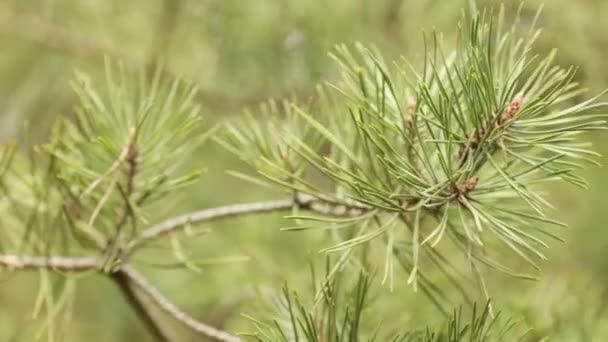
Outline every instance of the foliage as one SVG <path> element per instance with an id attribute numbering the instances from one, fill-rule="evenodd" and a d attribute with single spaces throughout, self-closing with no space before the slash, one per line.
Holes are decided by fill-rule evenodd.
<path id="1" fill-rule="evenodd" d="M 347 2 L 287 4 L 225 4 L 212 1 L 204 4 L 164 1 L 158 21 L 150 3 L 125 4 L 123 9 L 141 5 L 142 15 L 124 14 L 125 24 L 105 28 L 125 39 L 116 45 L 98 46 L 70 31 L 55 27 L 55 14 L 34 19 L 32 4 L 4 3 L 0 36 L 13 44 L 13 33 L 62 54 L 76 49 L 82 58 L 68 63 L 82 66 L 71 83 L 73 94 L 49 86 L 65 56 L 54 55 L 29 70 L 9 97 L 0 92 L 1 139 L 29 108 L 43 108 L 42 112 L 70 111 L 54 120 L 49 141 L 41 137 L 46 130 L 45 118 L 35 117 L 18 140 L 0 147 L 0 263 L 11 277 L 35 269 L 38 277 L 7 282 L 7 293 L 25 283 L 18 296 L 0 296 L 15 318 L 0 319 L 0 338 L 31 339 L 46 334 L 52 340 L 80 340 L 87 334 L 79 324 L 67 325 L 71 319 L 108 332 L 107 340 L 129 339 L 138 332 L 112 305 L 124 302 L 136 311 L 148 335 L 165 341 L 170 323 L 155 318 L 158 311 L 200 336 L 223 341 L 241 341 L 227 332 L 252 324 L 238 318 L 242 300 L 206 313 L 201 321 L 188 314 L 201 297 L 217 305 L 228 291 L 241 291 L 244 284 L 276 278 L 289 280 L 280 299 L 260 299 L 278 303 L 277 319 L 269 323 L 265 312 L 250 318 L 259 329 L 252 337 L 261 341 L 351 341 L 364 340 L 427 341 L 538 340 L 545 336 L 581 340 L 603 338 L 602 286 L 585 288 L 562 279 L 528 298 L 517 293 L 527 285 L 504 281 L 503 274 L 522 279 L 537 279 L 548 257 L 576 269 L 576 259 L 551 245 L 564 240 L 567 215 L 581 210 L 552 211 L 552 204 L 565 208 L 562 183 L 589 188 L 579 169 L 598 164 L 599 154 L 586 141 L 605 126 L 601 94 L 589 96 L 577 82 L 591 77 L 560 66 L 565 60 L 546 48 L 535 23 L 548 24 L 529 6 L 477 12 L 473 1 L 454 34 L 426 33 L 420 46 L 403 57 L 393 57 L 413 46 L 408 29 L 420 26 L 415 11 L 429 11 L 449 28 L 459 3 L 379 1 L 371 5 Z M 10 337 L 21 312 L 32 284 L 40 286 L 33 312 L 43 324 Z M 313 250 L 333 256 L 323 278 L 301 272 L 300 254 Z M 333 66 L 326 65 L 319 56 L 327 44 L 320 36 L 332 41 L 372 38 L 378 45 L 357 43 L 336 46 L 330 54 Z M 276 227 L 277 220 L 249 218 L 254 214 L 290 212 L 283 234 L 246 227 Z M 225 119 L 220 116 L 265 97 L 275 98 L 242 116 Z M 135 39 L 119 29 L 132 26 L 144 30 L 159 25 L 149 41 Z M 90 298 L 103 298 L 103 323 L 92 325 Z M 118 301 L 96 280 L 102 277 L 116 283 L 126 300 Z M 211 144 L 200 148 L 208 136 L 252 168 L 228 159 Z M 244 272 L 227 266 L 216 272 L 210 266 L 251 258 Z M 351 28 L 331 11 L 363 14 Z M 292 290 L 313 278 L 312 298 L 302 297 Z M 10 50 L 13 65 L 33 52 L 22 46 Z M 79 6 L 58 1 L 48 8 L 59 8 L 57 19 Z M 237 181 L 227 181 L 215 174 L 228 163 Z M 279 194 L 287 197 L 243 204 L 242 199 Z M 201 107 L 210 121 L 222 122 L 206 131 L 201 126 Z M 524 334 L 515 322 L 523 315 L 533 330 Z M 91 27 L 82 18 L 64 23 L 65 27 Z M 220 13 L 212 20 L 191 20 L 210 10 Z M 217 257 L 237 249 L 248 258 Z M 265 35 L 274 20 L 290 23 Z M 211 166 L 211 174 L 201 183 L 202 164 Z M 503 320 L 490 303 L 517 319 Z M 298 96 L 283 97 L 285 85 L 290 84 Z M 251 63 L 263 59 L 267 70 L 256 70 Z M 194 226 L 203 224 L 222 229 L 194 231 Z M 283 52 L 290 57 L 274 60 L 256 55 L 279 55 Z M 167 53 L 167 64 L 156 65 L 156 56 Z M 19 72 L 0 66 L 0 72 L 8 77 Z M 312 85 L 321 73 L 329 80 L 317 86 Z M 101 13 L 110 5 L 87 4 Z M 167 297 L 161 293 L 172 288 L 181 290 Z M 327 36 L 323 28 L 342 26 Z M 223 40 L 216 33 L 226 25 Z M 197 271 L 195 277 L 177 269 Z M 255 93 L 262 82 L 264 96 Z M 237 96 L 224 97 L 217 89 Z"/>
<path id="2" fill-rule="evenodd" d="M 416 289 L 419 284 L 428 295 L 432 286 L 424 276 L 424 258 L 433 260 L 443 270 L 453 268 L 442 253 L 448 248 L 446 238 L 459 250 L 486 294 L 481 268 L 486 266 L 519 278 L 534 278 L 538 275 L 517 272 L 505 262 L 503 246 L 522 258 L 535 270 L 540 270 L 537 260 L 545 260 L 546 238 L 561 240 L 553 228 L 566 225 L 545 216 L 543 207 L 551 205 L 537 190 L 537 184 L 549 181 L 563 180 L 585 188 L 586 182 L 574 171 L 594 162 L 597 154 L 575 139 L 581 132 L 604 129 L 604 116 L 593 111 L 606 105 L 595 96 L 578 104 L 569 104 L 570 100 L 584 92 L 572 79 L 574 70 L 552 65 L 554 54 L 539 58 L 530 51 L 539 31 L 533 28 L 524 35 L 505 23 L 503 11 L 495 21 L 489 12 L 475 16 L 468 28 L 460 30 L 456 51 L 450 55 L 444 52 L 439 35 L 434 33 L 429 39 L 421 72 L 417 71 L 405 60 L 387 64 L 376 50 L 357 45 L 354 53 L 344 46 L 338 46 L 332 55 L 342 71 L 342 82 L 321 89 L 319 105 L 309 111 L 296 104 L 280 107 L 270 105 L 276 116 L 285 116 L 284 124 L 264 135 L 264 119 L 230 125 L 227 139 L 220 142 L 257 167 L 263 179 L 255 182 L 270 181 L 288 191 L 307 194 L 328 203 L 363 208 L 364 213 L 349 219 L 294 215 L 299 221 L 320 222 L 322 227 L 336 232 L 338 243 L 322 251 L 349 255 L 354 248 L 379 238 L 385 242 L 385 279 L 392 279 L 394 258 L 398 258 L 409 274 L 408 282 Z M 312 128 L 324 140 L 310 138 Z M 353 233 L 340 234 L 336 229 L 349 228 Z"/>
<path id="3" fill-rule="evenodd" d="M 351 288 L 343 289 L 345 281 L 342 276 L 333 277 L 328 284 L 324 283 L 318 284 L 323 290 L 322 300 L 309 306 L 305 305 L 299 295 L 285 286 L 281 298 L 277 302 L 279 317 L 270 323 L 265 323 L 254 319 L 258 332 L 252 335 L 259 341 L 296 341 L 300 340 L 311 341 L 384 341 L 403 342 L 510 341 L 524 338 L 516 322 L 502 319 L 501 315 L 491 316 L 489 302 L 480 310 L 474 305 L 469 320 L 463 317 L 462 308 L 455 310 L 440 327 L 400 332 L 390 335 L 381 322 L 374 318 L 369 309 L 370 300 L 369 289 L 371 285 L 371 276 L 361 272 Z M 368 334 L 364 335 L 366 326 L 376 325 L 373 329 L 367 329 Z M 326 271 L 330 271 L 329 262 Z"/>

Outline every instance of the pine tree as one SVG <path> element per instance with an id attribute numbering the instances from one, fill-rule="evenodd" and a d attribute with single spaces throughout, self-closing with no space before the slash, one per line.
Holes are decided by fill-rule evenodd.
<path id="1" fill-rule="evenodd" d="M 34 311 L 45 316 L 44 333 L 50 339 L 60 339 L 66 326 L 57 325 L 74 304 L 76 287 L 82 278 L 102 275 L 116 283 L 151 335 L 164 342 L 178 338 L 171 325 L 158 318 L 160 311 L 199 336 L 220 341 L 256 340 L 261 341 L 488 341 L 542 338 L 515 317 L 505 319 L 486 280 L 488 273 L 503 273 L 505 279 L 537 279 L 550 241 L 562 241 L 560 230 L 566 225 L 545 213 L 552 199 L 542 192 L 546 182 L 566 182 L 586 189 L 587 183 L 577 170 L 596 163 L 597 153 L 578 137 L 583 133 L 605 129 L 602 95 L 589 96 L 574 80 L 575 69 L 556 66 L 554 53 L 539 57 L 532 50 L 540 32 L 535 28 L 538 13 L 524 31 L 501 11 L 476 11 L 462 17 L 453 51 L 438 32 L 425 35 L 421 63 L 410 63 L 406 58 L 388 61 L 376 47 L 359 44 L 335 46 L 330 55 L 341 78 L 320 84 L 313 95 L 302 99 L 270 100 L 238 117 L 211 126 L 201 120 L 200 89 L 176 77 L 161 64 L 136 70 L 119 60 L 105 59 L 105 73 L 99 77 L 78 71 L 71 85 L 79 104 L 71 115 L 56 119 L 48 142 L 22 147 L 16 143 L 5 144 L 0 152 L 1 208 L 1 265 L 11 272 L 37 270 L 40 288 Z M 197 246 L 190 241 L 207 232 L 199 227 L 209 221 L 278 212 L 290 219 L 282 234 L 301 234 L 305 231 L 325 237 L 324 272 L 318 273 L 319 256 L 312 257 L 308 287 L 288 283 L 282 291 L 260 294 L 274 309 L 248 316 L 255 331 L 246 333 L 228 332 L 193 317 L 173 303 L 139 271 L 140 265 L 184 269 L 197 272 L 210 263 L 234 260 L 230 257 L 213 260 L 196 258 Z M 208 145 L 215 142 L 251 166 L 229 171 L 230 176 L 253 183 L 268 194 L 282 194 L 278 199 L 205 208 L 158 221 L 154 211 L 197 182 L 205 183 L 204 168 L 188 160 Z M 445 323 L 419 327 L 399 326 L 399 316 L 379 321 L 374 315 L 374 300 L 405 288 L 424 300 Z M 407 303 L 397 303 L 396 312 L 409 310 Z"/>

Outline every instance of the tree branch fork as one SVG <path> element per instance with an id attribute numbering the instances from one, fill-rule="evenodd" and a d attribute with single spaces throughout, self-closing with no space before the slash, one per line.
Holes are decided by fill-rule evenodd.
<path id="1" fill-rule="evenodd" d="M 128 302 L 132 306 L 153 335 L 160 341 L 174 341 L 164 330 L 161 323 L 155 318 L 146 302 L 151 302 L 158 308 L 189 329 L 209 338 L 222 342 L 241 342 L 242 339 L 198 320 L 186 313 L 164 295 L 139 272 L 130 265 L 128 258 L 137 251 L 151 242 L 170 234 L 176 233 L 189 224 L 210 222 L 233 217 L 287 211 L 295 208 L 331 216 L 358 216 L 370 209 L 366 206 L 357 204 L 340 204 L 328 203 L 311 196 L 298 195 L 291 198 L 267 201 L 236 204 L 200 210 L 168 219 L 144 230 L 119 253 L 113 263 L 117 267 L 107 270 L 107 255 L 103 254 L 92 256 L 24 256 L 12 254 L 0 254 L 0 268 L 16 271 L 27 271 L 44 270 L 62 272 L 97 272 L 109 277 L 116 283 Z"/>
<path id="2" fill-rule="evenodd" d="M 144 230 L 126 244 L 123 248 L 109 256 L 107 251 L 111 244 L 111 240 L 96 236 L 91 237 L 98 245 L 100 253 L 95 256 L 72 257 L 64 256 L 23 256 L 11 254 L 0 254 L 0 267 L 15 271 L 44 270 L 63 272 L 97 272 L 107 276 L 116 283 L 128 302 L 135 310 L 150 332 L 160 341 L 170 341 L 174 340 L 163 329 L 163 325 L 155 318 L 146 302 L 151 302 L 162 311 L 189 329 L 209 338 L 222 342 L 240 342 L 242 339 L 198 320 L 186 313 L 166 297 L 139 272 L 130 265 L 130 257 L 139 250 L 162 237 L 179 232 L 189 225 L 210 222 L 234 217 L 286 211 L 296 209 L 308 211 L 326 216 L 355 217 L 366 213 L 374 209 L 366 205 L 354 202 L 327 201 L 309 195 L 295 194 L 292 198 L 235 204 L 199 210 L 167 219 Z M 474 132 L 469 140 L 460 151 L 460 168 L 468 156 L 474 151 L 482 133 Z M 504 117 L 497 125 L 502 128 L 519 108 L 522 96 L 518 95 L 506 110 Z M 461 191 L 465 193 L 475 188 L 476 178 L 465 182 Z M 131 165 L 132 172 L 127 172 L 127 180 L 133 181 L 135 166 Z M 128 161 L 129 152 L 116 163 Z M 119 227 L 125 223 L 127 218 L 126 213 L 119 222 Z M 127 196 L 133 191 L 127 183 Z M 108 257 L 112 259 L 109 263 L 115 267 L 108 269 Z M 113 166 L 109 172 L 115 171 Z"/>
<path id="3" fill-rule="evenodd" d="M 128 302 L 132 306 L 153 335 L 160 341 L 172 341 L 171 337 L 164 331 L 161 323 L 155 319 L 142 296 L 146 297 L 148 302 L 152 302 L 158 308 L 189 329 L 209 338 L 222 342 L 241 342 L 240 338 L 198 320 L 183 311 L 179 307 L 166 297 L 140 273 L 130 265 L 130 257 L 140 249 L 165 236 L 179 232 L 190 224 L 197 224 L 242 216 L 286 211 L 296 209 L 308 211 L 327 216 L 355 217 L 366 213 L 373 208 L 360 203 L 327 201 L 308 195 L 296 194 L 290 198 L 266 201 L 234 204 L 200 210 L 167 219 L 144 230 L 117 252 L 109 256 L 107 251 L 112 241 L 96 236 L 92 237 L 98 245 L 101 253 L 95 256 L 76 257 L 60 256 L 22 256 L 10 254 L 0 254 L 0 267 L 12 270 L 46 270 L 62 272 L 78 272 L 91 271 L 106 275 L 116 283 Z M 476 142 L 480 133 L 475 133 L 461 151 L 461 164 L 465 162 L 467 157 L 476 147 Z M 498 125 L 503 126 L 519 108 L 521 97 L 517 97 L 505 112 L 505 117 Z M 476 180 L 468 180 L 462 191 L 467 192 L 476 185 Z M 127 174 L 127 180 L 133 180 L 135 170 Z M 119 227 L 126 223 L 127 215 L 118 222 Z M 115 267 L 108 269 L 108 257 L 112 259 L 109 263 Z M 129 161 L 122 157 L 117 162 Z M 132 192 L 127 185 L 127 196 Z"/>

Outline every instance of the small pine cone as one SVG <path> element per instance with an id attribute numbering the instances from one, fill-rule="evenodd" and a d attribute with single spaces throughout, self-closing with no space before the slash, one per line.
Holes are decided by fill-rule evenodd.
<path id="1" fill-rule="evenodd" d="M 477 187 L 478 181 L 479 180 L 478 177 L 472 177 L 474 178 L 467 179 L 462 185 L 460 191 L 461 193 L 466 195 L 467 194 L 473 191 Z"/>
<path id="2" fill-rule="evenodd" d="M 503 115 L 503 122 L 507 121 L 513 118 L 514 116 L 521 107 L 523 103 L 523 93 L 521 92 L 517 94 L 516 94 L 512 101 L 511 102 L 506 108 Z"/>
<path id="3" fill-rule="evenodd" d="M 413 116 L 417 109 L 417 103 L 415 98 L 411 97 L 409 97 L 407 101 L 406 108 L 406 113 L 404 114 L 404 118 L 406 122 L 410 122 Z"/>

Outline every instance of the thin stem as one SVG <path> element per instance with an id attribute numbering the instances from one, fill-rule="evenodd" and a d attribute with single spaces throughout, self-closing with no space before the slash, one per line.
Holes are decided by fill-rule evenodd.
<path id="1" fill-rule="evenodd" d="M 94 270 L 99 267 L 99 259 L 95 257 L 75 257 L 53 256 L 21 256 L 6 254 L 0 254 L 0 266 L 18 270 L 27 270 L 48 269 L 75 272 Z"/>
<path id="2" fill-rule="evenodd" d="M 159 57 L 167 57 L 166 54 L 169 48 L 176 29 L 179 18 L 178 18 L 182 8 L 183 2 L 182 0 L 164 0 L 162 6 L 162 11 L 163 15 L 160 17 L 156 26 L 156 31 L 154 35 L 156 37 L 153 43 L 150 55 L 150 60 L 149 64 L 153 65 Z"/>
<path id="3" fill-rule="evenodd" d="M 287 210 L 293 207 L 295 202 L 291 199 L 271 201 L 237 204 L 214 208 L 201 210 L 171 218 L 145 230 L 126 247 L 125 256 L 128 256 L 151 241 L 161 236 L 178 230 L 190 223 L 206 222 L 229 217 L 246 215 L 256 213 L 273 212 Z"/>
<path id="4" fill-rule="evenodd" d="M 124 161 L 125 166 L 124 177 L 125 175 L 124 185 L 116 183 L 119 191 L 123 198 L 124 202 L 120 215 L 115 226 L 114 236 L 110 239 L 108 248 L 107 249 L 112 258 L 115 254 L 115 248 L 119 246 L 121 238 L 121 234 L 125 225 L 130 221 L 135 225 L 135 220 L 131 206 L 130 199 L 135 190 L 135 177 L 137 176 L 139 167 L 138 159 L 137 134 L 136 129 L 132 128 L 130 132 L 128 142 L 125 148 L 124 158 L 118 158 Z"/>
<path id="5" fill-rule="evenodd" d="M 168 219 L 154 226 L 147 229 L 136 238 L 129 243 L 123 254 L 123 258 L 125 259 L 139 249 L 154 240 L 164 235 L 178 231 L 188 224 L 195 223 L 207 222 L 230 217 L 235 217 L 253 214 L 277 212 L 289 210 L 295 207 L 304 210 L 308 210 L 325 215 L 334 216 L 356 216 L 361 214 L 370 208 L 361 205 L 351 204 L 338 205 L 334 204 L 328 204 L 322 201 L 312 197 L 297 196 L 294 198 L 261 202 L 256 202 L 237 204 L 201 210 Z"/>
<path id="6" fill-rule="evenodd" d="M 173 340 L 161 329 L 162 324 L 154 318 L 150 310 L 137 292 L 137 288 L 163 310 L 175 319 L 191 329 L 208 337 L 224 342 L 241 342 L 241 339 L 196 320 L 181 310 L 154 287 L 140 274 L 128 265 L 123 265 L 123 267 L 109 276 L 118 286 L 129 304 L 133 307 L 152 335 L 162 342 Z M 0 254 L 0 265 L 14 270 L 36 270 L 45 269 L 69 272 L 100 270 L 100 259 L 95 257 L 33 256 L 20 256 L 8 254 Z"/>
<path id="7" fill-rule="evenodd" d="M 242 339 L 197 320 L 186 313 L 176 306 L 173 302 L 168 299 L 157 289 L 152 285 L 138 272 L 129 266 L 125 265 L 120 272 L 130 283 L 135 286 L 153 301 L 161 309 L 179 322 L 191 329 L 209 338 L 222 342 L 242 342 Z"/>
<path id="8" fill-rule="evenodd" d="M 124 271 L 120 270 L 111 275 L 111 279 L 116 283 L 126 300 L 135 311 L 142 322 L 146 325 L 147 329 L 158 341 L 167 342 L 174 341 L 167 333 L 163 331 L 161 323 L 154 317 L 145 303 L 138 293 L 130 277 Z"/>

